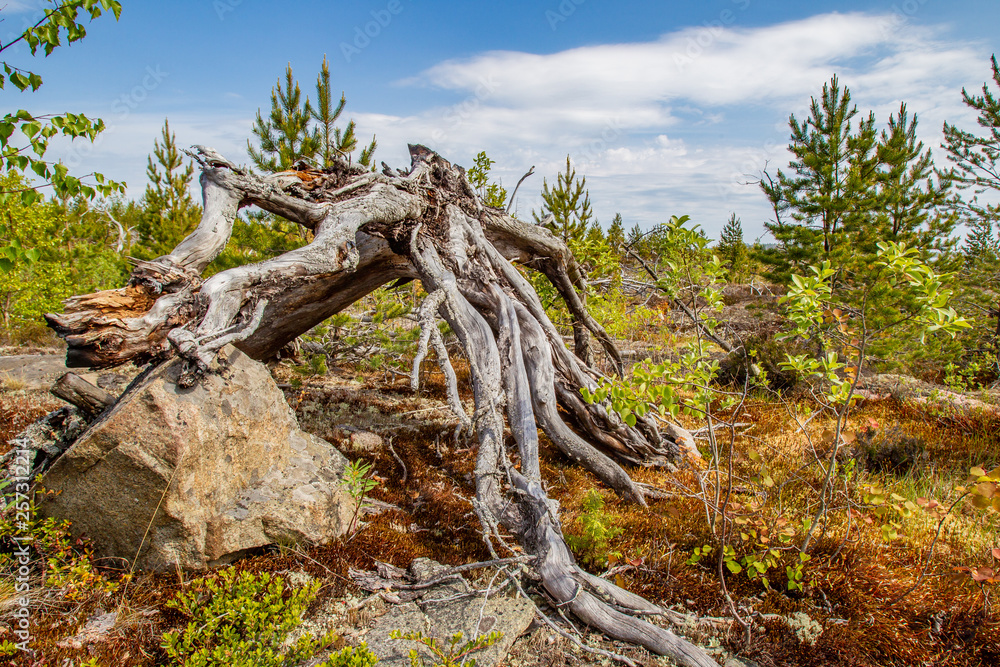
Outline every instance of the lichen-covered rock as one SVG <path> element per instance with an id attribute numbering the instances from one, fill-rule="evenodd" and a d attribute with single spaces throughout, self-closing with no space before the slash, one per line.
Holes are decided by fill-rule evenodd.
<path id="1" fill-rule="evenodd" d="M 41 509 L 47 515 L 71 520 L 74 531 L 91 537 L 98 557 L 117 557 L 144 569 L 203 568 L 231 560 L 247 550 L 278 542 L 325 542 L 347 530 L 352 504 L 339 482 L 347 460 L 328 443 L 301 431 L 282 394 L 264 366 L 231 347 L 226 349 L 211 372 L 190 389 L 177 386 L 181 361 L 166 362 L 137 380 L 108 412 L 88 428 L 55 463 L 44 478 L 44 486 L 59 493 L 45 501 Z"/>
<path id="2" fill-rule="evenodd" d="M 13 479 L 19 477 L 32 478 L 52 460 L 61 455 L 85 428 L 87 421 L 77 408 L 69 405 L 58 409 L 35 421 L 7 443 L 11 446 L 10 450 L 0 458 L 2 465 L 2 478 Z M 3 498 L 13 492 L 13 487 L 3 488 Z"/>
<path id="3" fill-rule="evenodd" d="M 467 583 L 462 578 L 443 582 L 422 592 L 419 600 L 395 606 L 377 620 L 366 638 L 369 649 L 379 656 L 379 664 L 389 667 L 410 667 L 409 650 L 416 650 L 427 664 L 434 664 L 433 656 L 421 643 L 400 639 L 389 639 L 390 633 L 397 630 L 403 633 L 420 632 L 426 637 L 438 639 L 445 648 L 448 640 L 457 633 L 462 633 L 462 643 L 493 632 L 501 633 L 501 639 L 495 644 L 471 655 L 479 667 L 492 667 L 501 664 L 514 641 L 527 629 L 535 614 L 535 606 L 528 600 L 500 595 L 485 599 L 482 595 L 472 594 Z M 428 559 L 418 559 L 410 566 L 410 575 L 418 581 L 431 581 L 448 568 Z"/>

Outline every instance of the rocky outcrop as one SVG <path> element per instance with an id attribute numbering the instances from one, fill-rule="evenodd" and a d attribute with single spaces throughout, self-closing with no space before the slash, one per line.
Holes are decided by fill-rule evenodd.
<path id="1" fill-rule="evenodd" d="M 75 532 L 86 534 L 93 542 L 97 557 L 122 559 L 143 569 L 204 568 L 228 561 L 252 549 L 274 543 L 299 542 L 323 543 L 347 530 L 352 504 L 339 482 L 347 460 L 329 444 L 298 429 L 294 415 L 265 367 L 231 347 L 220 356 L 215 368 L 190 389 L 177 386 L 182 364 L 176 360 L 164 363 L 137 379 L 111 409 L 102 414 L 50 468 L 43 486 L 59 493 L 47 499 L 40 508 L 44 514 L 70 520 Z"/>
<path id="2" fill-rule="evenodd" d="M 855 392 L 866 400 L 875 401 L 892 398 L 900 402 L 906 402 L 961 414 L 974 413 L 985 413 L 1000 414 L 1000 396 L 996 391 L 964 392 L 955 391 L 945 386 L 927 383 L 908 376 L 896 374 L 877 374 L 863 379 Z"/>

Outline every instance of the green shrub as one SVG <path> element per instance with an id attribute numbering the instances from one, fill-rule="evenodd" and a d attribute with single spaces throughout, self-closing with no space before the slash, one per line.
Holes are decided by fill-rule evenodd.
<path id="1" fill-rule="evenodd" d="M 214 576 L 196 579 L 166 605 L 187 617 L 187 624 L 181 631 L 164 633 L 161 645 L 173 663 L 187 667 L 289 667 L 311 658 L 318 650 L 332 641 L 334 637 L 329 634 L 317 639 L 307 632 L 289 646 L 286 641 L 289 634 L 301 624 L 303 614 L 318 592 L 320 582 L 312 582 L 303 588 L 286 592 L 283 578 L 266 573 L 256 574 L 226 569 Z M 338 662 L 328 662 L 323 666 L 346 665 L 361 667 L 374 663 L 360 662 L 342 651 Z"/>
<path id="2" fill-rule="evenodd" d="M 69 521 L 40 517 L 34 496 L 12 493 L 0 483 L 0 488 L 11 495 L 0 511 L 0 574 L 6 582 L 26 583 L 18 575 L 21 566 L 27 565 L 30 570 L 30 590 L 45 588 L 65 599 L 80 603 L 96 597 L 108 597 L 118 590 L 119 583 L 108 580 L 94 566 L 92 554 L 86 542 L 72 538 Z M 22 561 L 19 555 L 23 547 L 28 562 Z"/>
<path id="3" fill-rule="evenodd" d="M 316 667 L 373 667 L 378 661 L 378 657 L 368 649 L 366 644 L 363 641 L 360 646 L 356 648 L 352 647 L 347 647 L 336 653 L 331 654 L 327 660 Z"/>

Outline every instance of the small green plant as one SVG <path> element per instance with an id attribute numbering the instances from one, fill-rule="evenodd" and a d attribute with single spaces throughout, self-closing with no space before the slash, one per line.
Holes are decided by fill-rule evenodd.
<path id="1" fill-rule="evenodd" d="M 706 545 L 694 548 L 691 556 L 687 559 L 686 563 L 689 565 L 697 565 L 712 552 L 713 548 L 711 545 L 706 544 Z"/>
<path id="2" fill-rule="evenodd" d="M 950 362 L 946 364 L 944 369 L 945 375 L 944 380 L 944 384 L 954 391 L 965 392 L 981 389 L 984 387 L 977 379 L 985 370 L 978 361 L 971 361 L 960 366 Z"/>
<path id="3" fill-rule="evenodd" d="M 620 559 L 621 553 L 609 551 L 609 542 L 621 533 L 622 529 L 612 524 L 612 518 L 604 510 L 605 502 L 603 497 L 598 491 L 591 489 L 584 498 L 583 505 L 583 512 L 577 521 L 583 530 L 580 536 L 566 535 L 565 539 L 570 548 L 574 550 L 585 564 L 597 567 L 604 567 L 608 564 L 609 556 Z"/>
<path id="4" fill-rule="evenodd" d="M 305 381 L 315 377 L 320 377 L 325 376 L 328 372 L 327 360 L 325 354 L 310 354 L 306 359 L 305 363 L 293 366 L 292 370 L 298 377 L 293 378 L 291 384 L 296 387 L 300 387 Z"/>
<path id="5" fill-rule="evenodd" d="M 374 472 L 373 465 L 365 463 L 359 459 L 350 463 L 345 470 L 344 477 L 342 483 L 353 500 L 355 504 L 351 521 L 348 528 L 348 535 L 354 534 L 361 509 L 370 505 L 366 500 L 368 494 L 377 487 L 378 482 L 372 478 Z"/>
<path id="6" fill-rule="evenodd" d="M 188 620 L 181 631 L 164 633 L 161 645 L 173 663 L 185 667 L 289 667 L 309 659 L 321 648 L 335 639 L 330 633 L 318 639 L 308 632 L 289 645 L 286 640 L 291 632 L 301 624 L 303 614 L 318 592 L 320 584 L 314 581 L 299 589 L 287 592 L 283 578 L 266 573 L 257 574 L 226 569 L 213 576 L 196 579 L 166 604 L 179 612 Z"/>
<path id="7" fill-rule="evenodd" d="M 36 582 L 30 588 L 43 586 L 67 600 L 83 602 L 96 597 L 109 597 L 119 588 L 120 583 L 106 579 L 94 566 L 92 554 L 86 542 L 71 536 L 69 521 L 40 517 L 34 497 L 18 492 L 0 512 L 0 542 L 20 545 L 18 551 L 0 554 L 0 573 L 12 581 L 21 568 L 27 566 Z M 0 491 L 6 485 L 0 484 Z"/>
<path id="8" fill-rule="evenodd" d="M 811 558 L 810 554 L 802 553 L 798 553 L 798 563 L 786 566 L 787 586 L 789 591 L 803 591 L 806 584 L 804 581 L 805 573 L 805 565 Z"/>
<path id="9" fill-rule="evenodd" d="M 327 660 L 315 667 L 374 667 L 378 661 L 378 657 L 368 649 L 366 643 L 362 642 L 359 647 L 346 647 L 340 651 L 330 655 Z"/>
<path id="10" fill-rule="evenodd" d="M 463 642 L 463 632 L 457 632 L 445 641 L 435 637 L 426 637 L 420 632 L 410 632 L 404 633 L 400 630 L 395 630 L 390 635 L 391 639 L 415 641 L 426 647 L 434 656 L 434 661 L 432 667 L 475 667 L 476 659 L 467 657 L 475 652 L 483 650 L 497 643 L 504 636 L 499 632 L 492 632 L 487 635 L 481 635 L 472 640 Z M 415 649 L 409 652 L 411 667 L 428 667 Z"/>
<path id="11" fill-rule="evenodd" d="M 507 190 L 497 183 L 489 183 L 489 177 L 492 166 L 496 161 L 489 159 L 485 152 L 479 152 L 474 161 L 474 166 L 467 171 L 467 175 L 469 182 L 476 191 L 483 203 L 488 206 L 502 208 L 506 204 Z"/>

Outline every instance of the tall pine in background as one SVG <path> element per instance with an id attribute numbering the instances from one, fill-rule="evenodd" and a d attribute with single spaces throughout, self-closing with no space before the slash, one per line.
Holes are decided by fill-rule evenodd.
<path id="1" fill-rule="evenodd" d="M 948 158 L 954 165 L 949 176 L 964 188 L 972 188 L 977 195 L 989 190 L 1000 191 L 1000 97 L 992 91 L 988 82 L 983 84 L 981 96 L 969 94 L 963 87 L 962 96 L 965 105 L 978 113 L 977 124 L 986 132 L 982 135 L 963 130 L 952 124 L 944 123 L 945 140 L 943 146 L 948 154 Z M 994 220 L 1000 219 L 1000 206 L 983 204 L 976 197 L 966 203 L 970 217 Z M 1000 68 L 995 54 L 991 59 L 992 78 L 994 85 L 1000 88 Z"/>
<path id="2" fill-rule="evenodd" d="M 995 321 L 974 331 L 980 337 L 970 348 L 978 350 L 972 360 L 978 355 L 995 377 L 1000 376 L 1000 229 L 1000 205 L 979 202 L 978 196 L 989 192 L 995 197 L 1000 190 L 1000 92 L 995 92 L 988 81 L 982 85 L 982 95 L 971 94 L 963 88 L 962 99 L 966 107 L 977 112 L 978 134 L 944 122 L 944 147 L 953 166 L 948 175 L 963 189 L 971 189 L 974 194 L 967 202 L 955 197 L 955 207 L 969 230 L 963 247 L 965 262 L 965 300 Z M 1000 89 L 1000 68 L 995 54 L 990 61 L 993 87 Z"/>
<path id="3" fill-rule="evenodd" d="M 175 133 L 170 130 L 168 118 L 161 132 L 161 140 L 154 141 L 154 152 L 148 158 L 146 173 L 149 181 L 142 200 L 142 213 L 134 228 L 135 244 L 131 251 L 139 259 L 150 259 L 167 254 L 181 241 L 197 227 L 201 216 L 201 207 L 192 199 L 189 189 L 193 179 L 194 168 L 190 161 L 185 162 L 177 148 Z"/>
<path id="4" fill-rule="evenodd" d="M 972 189 L 974 196 L 969 201 L 955 200 L 955 206 L 969 230 L 963 249 L 968 264 L 982 270 L 982 277 L 995 285 L 1000 269 L 1000 233 L 995 231 L 1000 221 L 1000 206 L 980 203 L 977 196 L 988 191 L 1000 192 L 1000 96 L 991 89 L 988 81 L 982 85 L 982 95 L 972 95 L 963 88 L 962 93 L 963 103 L 969 108 L 978 112 L 977 123 L 984 132 L 979 134 L 963 130 L 952 124 L 944 123 L 944 147 L 953 166 L 949 173 L 950 178 L 962 189 Z M 1000 89 L 1000 66 L 995 55 L 991 59 L 992 83 Z"/>
<path id="5" fill-rule="evenodd" d="M 968 268 L 972 269 L 985 266 L 987 267 L 996 265 L 1000 259 L 1000 235 L 995 234 L 992 222 L 989 218 L 977 218 L 968 222 L 969 229 L 962 250 Z"/>
<path id="6" fill-rule="evenodd" d="M 794 273 L 806 275 L 807 267 L 829 261 L 835 273 L 831 286 L 836 297 L 862 315 L 866 327 L 873 331 L 899 320 L 901 311 L 909 315 L 919 307 L 915 299 L 902 304 L 885 279 L 877 258 L 879 242 L 900 242 L 919 251 L 924 259 L 947 271 L 954 266 L 951 234 L 958 218 L 949 206 L 951 179 L 936 174 L 931 154 L 917 138 L 917 118 L 910 116 L 904 103 L 889 117 L 886 129 L 876 131 L 874 113 L 860 118 L 849 91 L 835 76 L 811 102 L 809 117 L 802 121 L 790 116 L 790 152 L 794 155 L 788 174 L 780 170 L 775 178 L 765 173 L 760 184 L 776 215 L 766 226 L 780 246 L 755 255 L 771 266 L 770 278 L 786 283 Z M 903 325 L 892 338 L 870 339 L 868 352 L 888 359 L 901 349 L 919 352 L 925 346 L 915 345 L 914 331 Z"/>
<path id="7" fill-rule="evenodd" d="M 554 219 L 546 223 L 547 227 L 568 244 L 581 241 L 585 238 L 593 216 L 585 177 L 578 178 L 567 154 L 565 172 L 558 174 L 555 186 L 550 188 L 546 180 L 543 180 L 543 190 L 541 194 L 544 203 L 540 215 L 533 212 L 536 224 L 541 224 L 550 214 Z"/>
<path id="8" fill-rule="evenodd" d="M 315 105 L 303 95 L 289 62 L 283 82 L 280 78 L 271 93 L 271 109 L 266 119 L 259 109 L 252 131 L 258 146 L 248 141 L 248 151 L 255 166 L 262 171 L 271 172 L 288 170 L 302 160 L 321 168 L 330 167 L 338 156 L 351 160 L 359 145 L 354 121 L 350 120 L 343 129 L 337 126 L 346 105 L 346 96 L 342 93 L 339 100 L 334 96 L 328 59 L 324 57 L 317 80 Z M 251 211 L 236 220 L 229 244 L 207 271 L 213 273 L 244 264 L 266 260 L 303 245 L 311 239 L 311 233 L 289 222 L 265 212 Z M 375 137 L 362 149 L 358 162 L 372 167 L 376 142 Z"/>
<path id="9" fill-rule="evenodd" d="M 334 97 L 328 59 L 324 56 L 316 86 L 316 102 L 314 106 L 307 95 L 303 100 L 301 89 L 295 78 L 290 63 L 286 66 L 284 81 L 279 80 L 271 93 L 271 109 L 266 119 L 259 109 L 252 131 L 258 143 L 256 147 L 248 140 L 248 151 L 254 164 L 262 171 L 272 172 L 290 169 L 301 160 L 314 163 L 320 167 L 330 167 L 337 155 L 350 160 L 359 145 L 354 121 L 350 119 L 343 129 L 337 126 L 346 104 L 346 98 L 343 92 L 338 100 Z M 358 162 L 371 167 L 377 143 L 374 137 L 361 151 Z"/>
<path id="10" fill-rule="evenodd" d="M 624 254 L 625 236 L 622 217 L 620 213 L 616 213 L 609 228 L 606 236 L 608 245 L 617 258 L 621 258 Z"/>
<path id="11" fill-rule="evenodd" d="M 880 242 L 895 241 L 920 249 L 925 258 L 942 259 L 954 245 L 951 235 L 957 223 L 957 215 L 948 206 L 952 198 L 950 178 L 937 176 L 930 151 L 917 138 L 917 116 L 910 116 L 904 103 L 888 120 L 887 128 L 877 133 L 873 112 L 855 123 L 857 107 L 851 104 L 850 91 L 835 77 L 824 86 L 820 98 L 812 98 L 809 117 L 801 122 L 792 115 L 789 122 L 791 132 L 789 149 L 795 157 L 790 163 L 790 173 L 764 174 L 759 185 L 771 203 L 776 218 L 764 225 L 780 245 L 760 258 L 772 266 L 772 277 L 784 281 L 793 273 L 828 260 L 839 270 L 857 271 L 870 264 Z"/>

